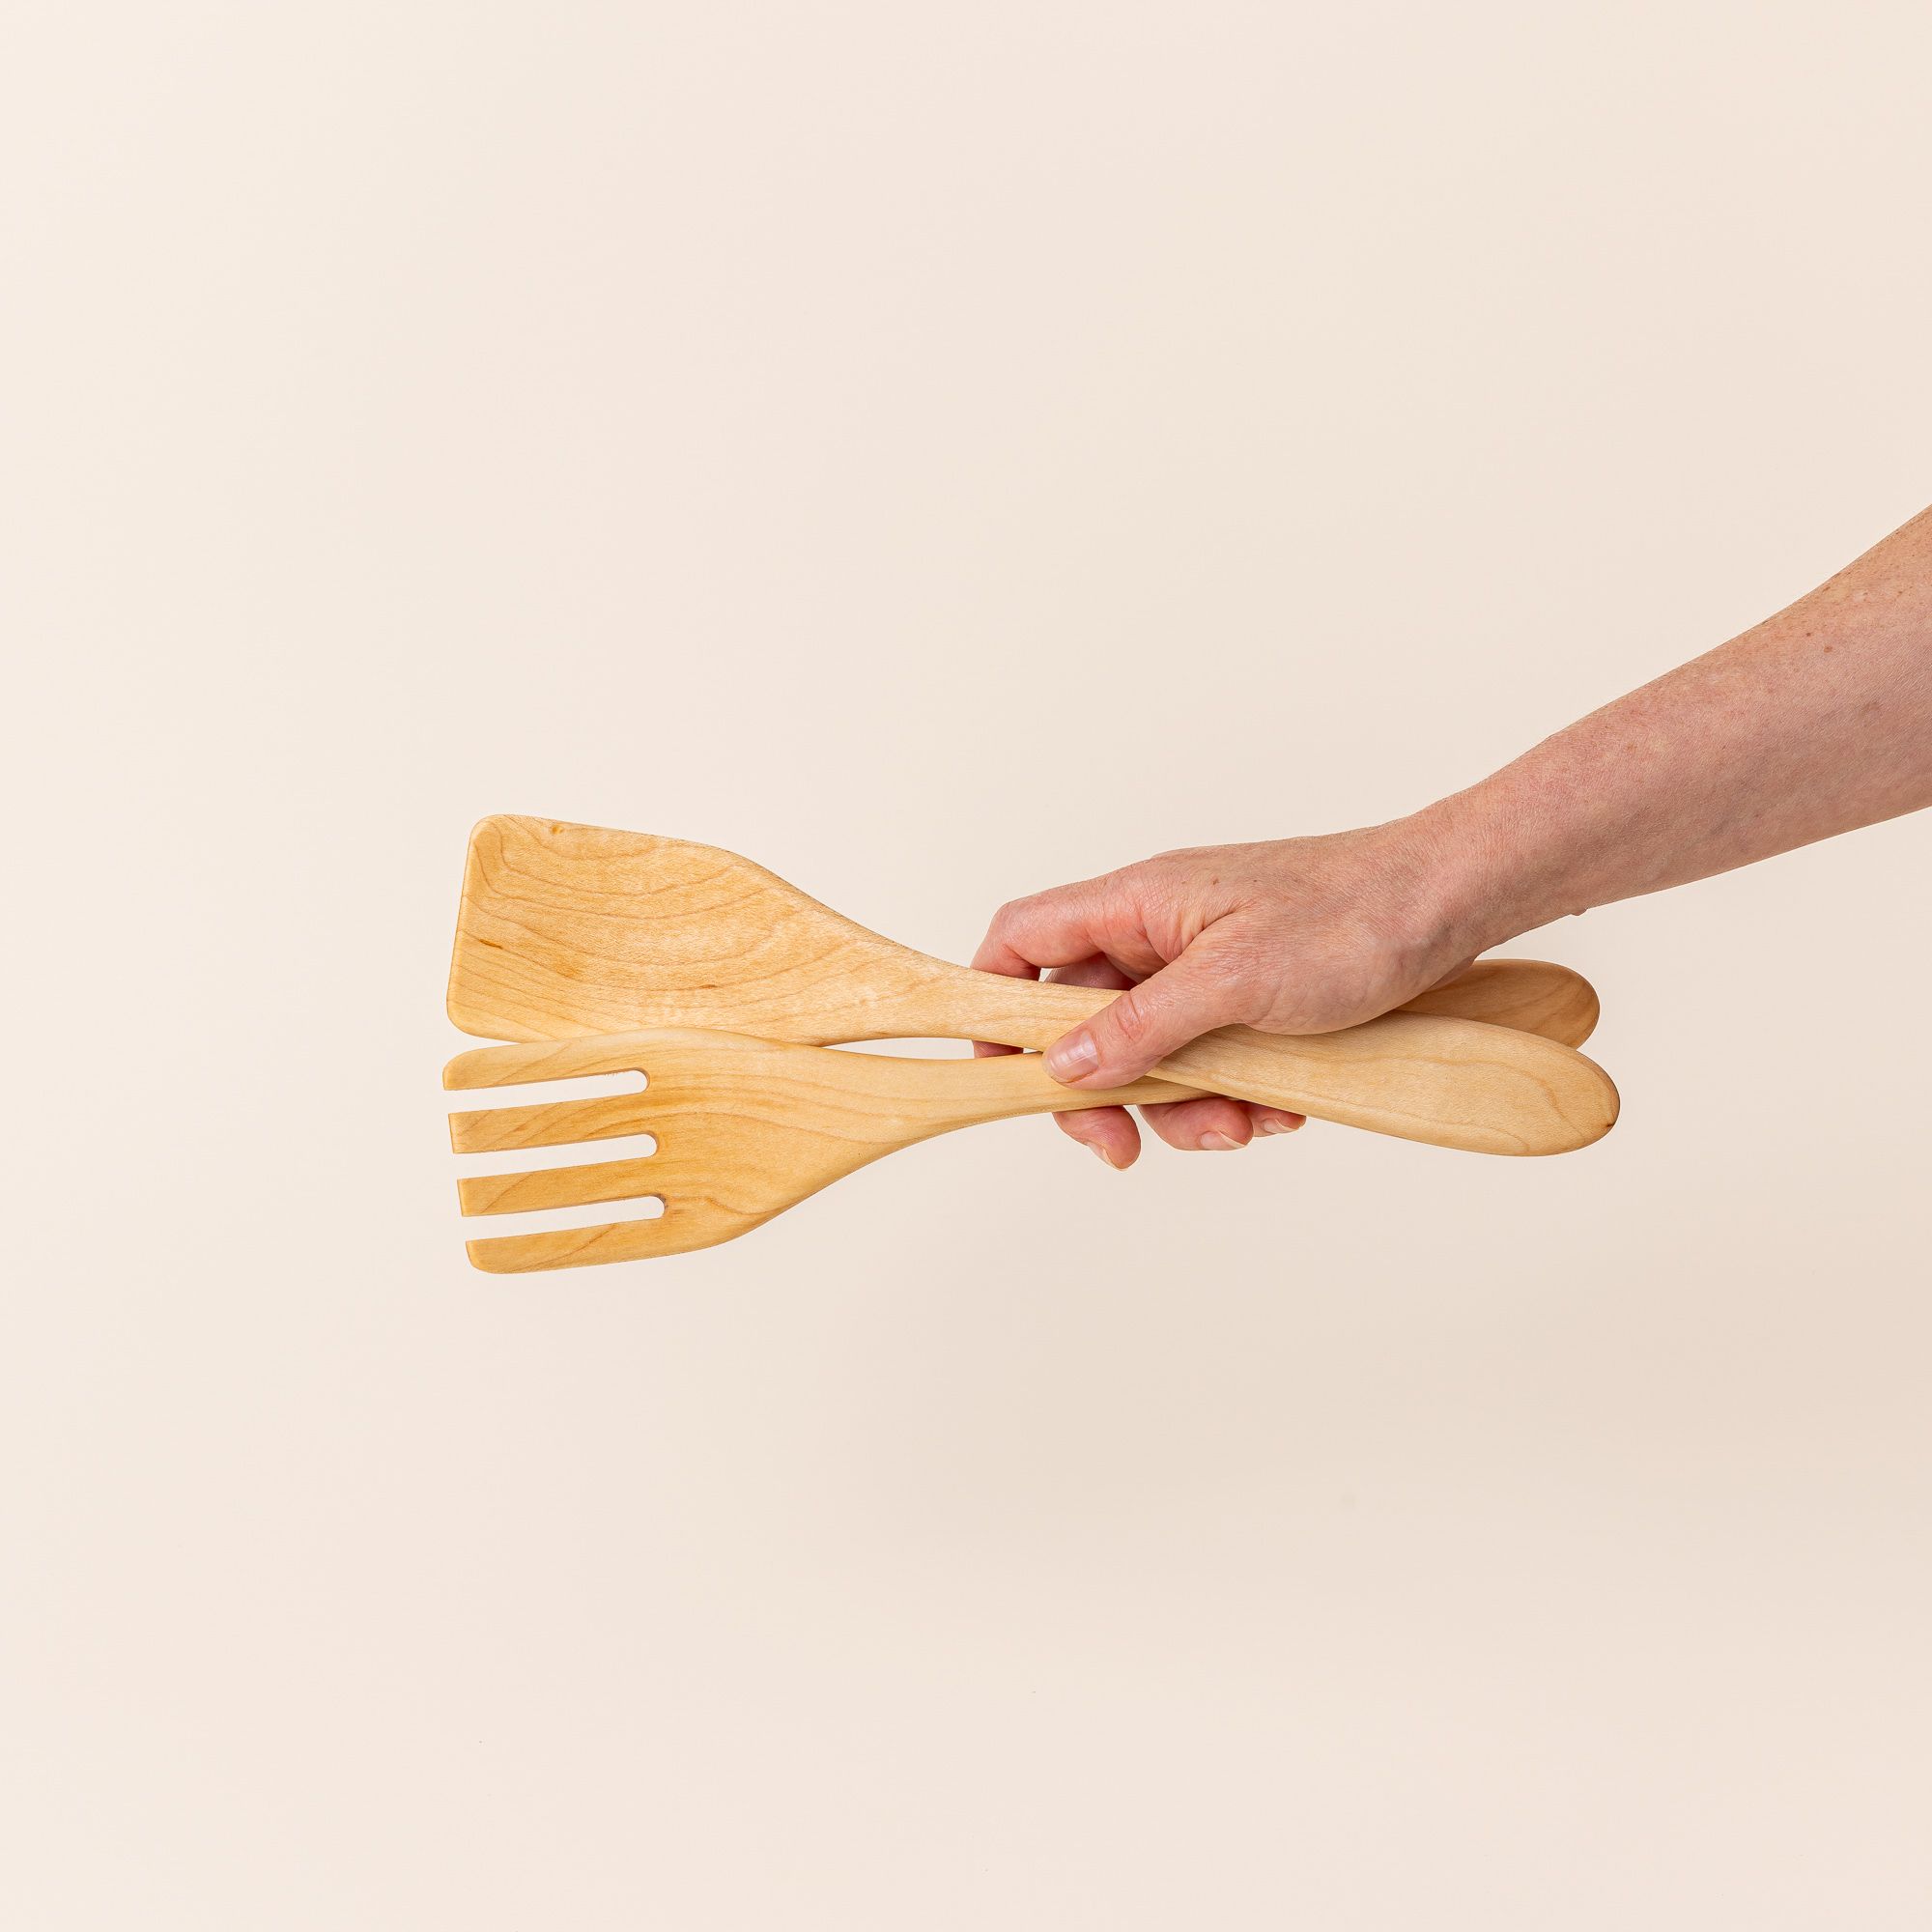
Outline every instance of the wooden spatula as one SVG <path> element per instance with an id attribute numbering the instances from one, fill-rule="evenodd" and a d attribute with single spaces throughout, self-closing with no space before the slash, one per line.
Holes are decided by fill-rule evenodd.
<path id="1" fill-rule="evenodd" d="M 469 1090 L 636 1070 L 648 1081 L 644 1092 L 451 1114 L 451 1144 L 458 1153 L 517 1151 L 648 1133 L 657 1145 L 647 1156 L 466 1178 L 458 1183 L 463 1213 L 478 1215 L 655 1199 L 663 1209 L 656 1218 L 471 1240 L 467 1249 L 475 1266 L 492 1272 L 521 1272 L 668 1255 L 729 1240 L 883 1154 L 958 1127 L 1019 1114 L 1189 1098 L 1195 1091 L 1152 1078 L 1105 1093 L 1077 1092 L 1052 1081 L 1037 1053 L 993 1059 L 935 1061 L 849 1052 L 693 1030 L 661 1030 L 473 1049 L 451 1060 L 443 1074 L 445 1088 Z"/>
<path id="2" fill-rule="evenodd" d="M 1107 991 L 1002 978 L 936 959 L 891 941 L 836 913 L 757 865 L 727 851 L 663 837 L 501 814 L 481 820 L 470 836 L 447 999 L 448 1016 L 463 1031 L 488 1038 L 524 1041 L 665 1026 L 715 1028 L 776 1039 L 820 1044 L 892 1037 L 983 1038 L 1041 1048 L 1115 997 Z M 1579 975 L 1548 962 L 1495 959 L 1410 1002 L 1404 1011 L 1488 1022 L 1579 1046 L 1599 1016 L 1596 993 Z"/>

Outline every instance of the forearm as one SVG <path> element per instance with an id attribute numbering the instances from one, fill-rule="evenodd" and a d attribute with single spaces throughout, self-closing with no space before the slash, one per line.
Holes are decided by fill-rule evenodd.
<path id="1" fill-rule="evenodd" d="M 1418 838 L 1441 856 L 1442 917 L 1458 952 L 1475 952 L 1563 915 L 1690 881 L 1932 804 L 1932 510 L 1926 511 L 1808 596 L 1747 633 L 1580 721 L 1469 790 L 1447 799 L 1411 821 Z"/>
<path id="2" fill-rule="evenodd" d="M 1932 803 L 1932 511 L 1927 511 L 1788 611 L 1572 726 L 1481 783 L 1407 818 L 1349 833 L 1176 852 L 1009 903 L 995 918 L 974 964 L 1028 977 L 1046 967 L 1119 996 L 1047 1050 L 1047 1068 L 1064 1083 L 1098 1088 L 1125 1086 L 1191 1038 L 1236 1021 L 1285 1034 L 1317 1034 L 1353 1025 L 1398 1007 L 1485 951 L 1561 916 L 1696 879 Z M 1159 1132 L 1176 1145 L 1231 1147 L 1293 1119 L 1275 1110 L 1267 1121 L 1218 1097 L 1152 1110 Z M 1120 1108 L 1063 1114 L 1064 1126 L 1120 1167 L 1132 1160 L 1138 1140 Z"/>

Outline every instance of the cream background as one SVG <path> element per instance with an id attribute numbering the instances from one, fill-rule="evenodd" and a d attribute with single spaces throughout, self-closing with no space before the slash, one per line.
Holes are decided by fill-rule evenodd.
<path id="1" fill-rule="evenodd" d="M 483 810 L 528 810 L 724 842 L 902 940 L 960 957 L 1002 897 L 1181 842 L 1346 826 L 1413 807 L 1803 591 L 1932 497 L 1925 11 L 1916 4 L 1376 7 L 362 5 L 15 6 L 1 57 L 10 979 L 0 1916 L 22 1928 L 1703 1927 L 1922 1927 L 1932 1907 L 1932 1499 L 1923 1001 L 1932 822 L 1906 822 L 1534 939 L 1598 981 L 1625 1123 L 1588 1155 L 1520 1166 L 1320 1130 L 1234 1158 L 1152 1154 L 1121 1179 L 1025 1122 L 896 1156 L 737 1245 L 675 1262 L 518 1282 L 464 1265 L 436 1071 L 460 1042 L 439 1009 L 464 833 Z"/>

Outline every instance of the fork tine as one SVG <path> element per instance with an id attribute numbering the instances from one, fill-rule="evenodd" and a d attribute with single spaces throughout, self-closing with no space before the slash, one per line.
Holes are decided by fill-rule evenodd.
<path id="1" fill-rule="evenodd" d="M 446 1063 L 442 1078 L 445 1089 L 473 1089 L 643 1070 L 640 1058 L 646 1036 L 627 1034 L 609 1037 L 503 1044 L 467 1050 Z"/>
<path id="2" fill-rule="evenodd" d="M 668 1208 L 664 1216 L 582 1228 L 481 1238 L 467 1242 L 468 1259 L 480 1270 L 497 1273 L 517 1273 L 664 1256 L 724 1238 L 722 1234 L 691 1228 Z"/>
<path id="3" fill-rule="evenodd" d="M 588 1099 L 458 1112 L 449 1116 L 452 1150 L 459 1153 L 496 1151 L 648 1133 L 653 1097 L 646 1092 L 596 1096 Z"/>
<path id="4" fill-rule="evenodd" d="M 646 1091 L 450 1113 L 451 1146 L 460 1153 L 521 1151 L 590 1142 L 563 1158 L 579 1164 L 463 1177 L 458 1195 L 465 1215 L 518 1216 L 541 1209 L 657 1202 L 657 1216 L 573 1229 L 494 1235 L 466 1243 L 473 1266 L 494 1273 L 521 1273 L 681 1254 L 734 1238 L 904 1142 L 958 1122 L 920 1100 L 900 1063 L 734 1037 L 668 1028 L 600 1039 L 514 1043 L 467 1051 L 444 1068 L 444 1087 L 463 1091 L 631 1069 L 646 1075 Z M 598 1142 L 649 1134 L 652 1154 L 611 1147 L 610 1160 L 586 1161 Z"/>
<path id="5" fill-rule="evenodd" d="M 458 1181 L 461 1209 L 466 1216 L 553 1208 L 652 1197 L 655 1183 L 662 1184 L 664 1169 L 653 1174 L 653 1156 L 544 1170 L 465 1177 Z"/>

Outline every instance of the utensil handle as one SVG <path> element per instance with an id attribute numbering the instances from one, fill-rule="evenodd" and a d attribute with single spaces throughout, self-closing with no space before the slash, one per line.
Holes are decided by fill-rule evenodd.
<path id="1" fill-rule="evenodd" d="M 1538 1035 L 1578 1048 L 1591 1037 L 1600 1016 L 1600 1002 L 1594 987 L 1582 975 L 1557 963 L 1533 959 L 1489 958 L 1477 960 L 1453 980 L 1414 997 L 1396 1010 L 1469 1019 Z"/>
<path id="2" fill-rule="evenodd" d="M 1051 1079 L 1038 1054 L 939 1061 L 858 1053 L 694 1030 L 661 1030 L 470 1049 L 444 1067 L 444 1087 L 461 1090 L 661 1067 L 667 1048 L 712 1057 L 721 1076 L 738 1055 L 762 1062 L 767 1079 L 781 1076 L 898 1123 L 873 1153 L 973 1123 L 1021 1114 L 1179 1100 L 1225 1093 L 1394 1136 L 1482 1152 L 1520 1154 L 1565 1151 L 1597 1139 L 1616 1118 L 1616 1090 L 1593 1063 L 1561 1044 L 1475 1022 L 1394 1013 L 1345 1033 L 1291 1038 L 1231 1028 L 1190 1043 L 1146 1079 L 1111 1091 L 1069 1088 Z M 471 1120 L 511 1122 L 523 1110 L 513 1108 L 453 1119 L 453 1129 Z M 1061 988 L 1085 995 L 1091 1010 L 1110 996 L 1093 989 Z M 509 1143 L 467 1141 L 458 1133 L 457 1148 Z M 1057 1037 L 1058 1014 L 1041 1032 Z"/>
<path id="3" fill-rule="evenodd" d="M 1480 1152 L 1528 1156 L 1573 1151 L 1603 1137 L 1618 1116 L 1617 1091 L 1604 1070 L 1573 1048 L 1538 1036 L 1465 1019 L 1402 1010 L 1334 1034 L 1288 1037 L 1232 1026 L 1197 1038 L 1152 1069 L 1159 1100 L 1220 1094 L 1405 1139 Z M 949 1017 L 960 1034 L 1038 1050 L 1119 996 L 1111 991 L 963 973 L 949 988 L 961 1001 L 984 995 L 986 1004 L 955 1007 Z M 1112 1094 L 1056 1086 L 1036 1061 L 1006 1076 L 1035 1102 L 1010 1111 L 1051 1111 L 1112 1103 Z"/>
<path id="4" fill-rule="evenodd" d="M 1600 1001 L 1590 982 L 1575 971 L 1550 961 L 1504 958 L 1479 960 L 1451 980 L 1417 995 L 1395 1011 L 1472 1020 L 1541 1036 L 1574 1048 L 1590 1037 L 1600 1015 Z M 1038 1018 L 1051 1012 L 1065 1031 L 1090 1016 L 1116 994 L 1051 981 L 1029 981 L 927 959 L 929 971 L 909 1010 L 895 1013 L 894 1029 L 910 1036 L 921 1030 L 945 1037 L 962 1013 L 1010 1011 Z M 983 1033 L 977 1036 L 1011 1044 L 1005 1034 Z"/>

